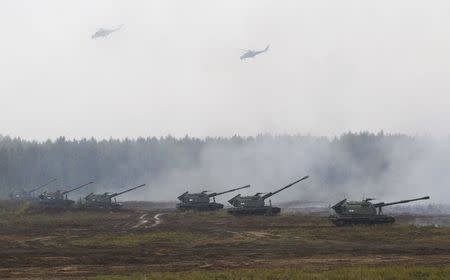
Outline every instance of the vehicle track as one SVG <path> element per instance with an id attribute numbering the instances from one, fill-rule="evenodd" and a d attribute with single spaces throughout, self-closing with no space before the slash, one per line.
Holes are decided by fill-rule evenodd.
<path id="1" fill-rule="evenodd" d="M 162 223 L 163 220 L 160 217 L 166 213 L 159 213 L 157 214 L 153 217 L 153 218 L 155 222 L 152 225 L 148 226 L 148 228 L 152 228 L 157 226 Z"/>
<path id="2" fill-rule="evenodd" d="M 143 227 L 146 228 L 152 228 L 157 226 L 161 224 L 163 220 L 159 217 L 167 213 L 158 213 L 152 218 L 154 221 L 155 222 L 150 225 L 146 225 L 150 222 L 149 221 L 147 218 L 148 213 L 145 213 L 140 216 L 138 221 L 132 228 L 134 229 Z"/>

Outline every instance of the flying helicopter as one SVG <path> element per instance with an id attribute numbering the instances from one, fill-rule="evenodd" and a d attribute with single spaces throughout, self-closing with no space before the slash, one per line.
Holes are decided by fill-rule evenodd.
<path id="1" fill-rule="evenodd" d="M 102 28 L 98 29 L 91 37 L 93 39 L 99 38 L 102 37 L 106 37 L 112 33 L 115 32 L 119 31 L 122 27 L 124 25 L 120 25 L 116 28 L 110 29 Z"/>
<path id="2" fill-rule="evenodd" d="M 255 56 L 268 51 L 270 45 L 266 45 L 268 46 L 265 49 L 261 50 L 247 50 L 241 49 L 244 51 L 245 51 L 240 57 L 241 61 L 242 60 L 249 58 L 254 58 Z"/>

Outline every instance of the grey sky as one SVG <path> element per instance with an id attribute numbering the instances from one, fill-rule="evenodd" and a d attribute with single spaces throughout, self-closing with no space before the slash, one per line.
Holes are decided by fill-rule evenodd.
<path id="1" fill-rule="evenodd" d="M 250 135 L 266 132 L 277 133 L 310 133 L 316 135 L 333 135 L 348 131 L 370 130 L 418 134 L 449 135 L 448 122 L 450 118 L 450 1 L 297 1 L 167 1 L 33 1 L 5 0 L 0 2 L 0 93 L 1 97 L 0 133 L 40 140 L 64 135 L 68 137 L 132 137 L 154 135 L 228 136 L 233 134 Z M 239 60 L 240 48 L 263 49 L 269 42 L 272 46 L 268 53 L 244 62 Z M 92 40 L 90 36 L 100 27 L 114 27 L 124 23 L 122 30 L 105 39 Z"/>

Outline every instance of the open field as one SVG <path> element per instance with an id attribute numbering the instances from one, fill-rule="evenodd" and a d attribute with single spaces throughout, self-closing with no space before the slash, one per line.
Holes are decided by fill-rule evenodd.
<path id="1" fill-rule="evenodd" d="M 55 211 L 48 213 L 40 211 L 31 211 L 25 207 L 19 207 L 12 210 L 0 209 L 0 279 L 7 279 L 234 279 L 445 279 L 450 273 L 450 228 L 430 226 L 417 227 L 410 224 L 419 219 L 424 220 L 428 217 L 401 216 L 395 225 L 345 227 L 337 228 L 331 225 L 324 214 L 285 214 L 273 217 L 231 217 L 224 212 L 208 213 L 179 213 L 165 209 L 140 209 L 136 211 L 109 212 Z M 443 215 L 442 220 L 449 221 L 450 217 Z"/>

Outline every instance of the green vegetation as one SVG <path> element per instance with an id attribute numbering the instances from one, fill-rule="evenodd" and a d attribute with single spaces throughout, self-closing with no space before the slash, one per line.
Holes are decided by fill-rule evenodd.
<path id="1" fill-rule="evenodd" d="M 115 215 L 109 213 L 95 212 L 71 211 L 62 211 L 46 213 L 42 212 L 33 213 L 28 204 L 22 204 L 20 207 L 13 209 L 0 208 L 0 225 L 13 227 L 16 228 L 31 228 L 35 227 L 44 228 L 57 228 L 66 227 L 89 226 L 97 225 L 99 221 L 108 219 L 110 221 L 121 218 Z"/>
<path id="2" fill-rule="evenodd" d="M 191 242 L 199 240 L 203 240 L 207 238 L 208 235 L 184 232 L 155 231 L 157 232 L 137 233 L 131 233 L 118 235 L 108 234 L 99 234 L 94 236 L 70 241 L 70 245 L 85 247 L 108 247 L 112 246 L 119 247 L 135 247 L 139 245 L 146 244 L 153 242 L 163 242 L 170 243 Z"/>
<path id="3" fill-rule="evenodd" d="M 71 226 L 69 227 L 85 226 L 96 225 L 100 219 L 110 218 L 104 216 L 106 215 L 102 213 L 86 212 L 64 212 L 51 215 L 43 213 L 44 214 L 37 214 L 27 215 L 21 216 L 19 222 L 29 226 L 52 227 Z"/>
<path id="4" fill-rule="evenodd" d="M 180 279 L 191 280 L 215 279 L 220 280 L 280 280 L 305 279 L 318 280 L 324 279 L 329 280 L 358 280 L 362 279 L 375 280 L 382 280 L 386 279 L 399 280 L 422 280 L 447 279 L 450 274 L 450 267 L 387 266 L 375 268 L 367 267 L 352 267 L 321 271 L 310 271 L 298 269 L 263 269 L 247 270 L 241 269 L 221 271 L 203 271 L 181 272 L 154 272 L 146 274 L 141 273 L 124 276 L 118 276 L 106 275 L 87 278 L 91 280 L 149 280 L 153 279 L 172 280 Z"/>
<path id="5" fill-rule="evenodd" d="M 152 178 L 170 176 L 175 169 L 186 173 L 196 167 L 197 176 L 208 178 L 210 174 L 228 174 L 234 170 L 240 170 L 240 174 L 259 174 L 260 179 L 248 177 L 249 183 L 277 181 L 281 184 L 289 178 L 299 177 L 303 167 L 312 166 L 310 176 L 315 179 L 308 182 L 309 190 L 329 191 L 331 200 L 334 193 L 340 193 L 341 187 L 347 185 L 363 185 L 367 182 L 380 182 L 380 178 L 396 179 L 388 182 L 383 181 L 386 191 L 394 185 L 402 186 L 401 182 L 408 182 L 407 178 L 399 177 L 399 169 L 390 167 L 401 167 L 401 170 L 417 170 L 417 162 L 424 159 L 432 159 L 435 154 L 429 154 L 431 145 L 440 153 L 439 161 L 430 161 L 428 168 L 446 166 L 450 163 L 450 153 L 446 145 L 433 145 L 428 138 L 366 133 L 361 133 L 347 133 L 337 137 L 330 138 L 296 135 L 271 136 L 266 134 L 253 137 L 212 138 L 208 137 L 202 139 L 189 137 L 175 138 L 170 136 L 158 138 L 153 137 L 121 140 L 115 139 L 102 140 L 90 139 L 70 140 L 63 137 L 43 142 L 30 141 L 19 138 L 12 138 L 0 135 L 0 196 L 7 196 L 9 192 L 23 188 L 28 189 L 49 179 L 47 174 L 71 185 L 88 178 L 93 178 L 107 186 L 116 186 L 118 182 L 135 182 L 136 178 L 145 177 L 152 169 Z M 218 180 L 214 188 L 218 191 L 228 184 L 227 180 Z M 276 170 L 282 167 L 285 178 L 281 178 Z M 187 185 L 194 183 L 187 181 Z M 48 190 L 55 190 L 53 186 Z M 424 180 L 423 185 L 428 182 Z"/>
<path id="6" fill-rule="evenodd" d="M 450 267 L 445 266 L 450 246 L 450 228 L 420 227 L 411 226 L 406 219 L 394 225 L 341 227 L 332 226 L 323 215 L 284 215 L 272 217 L 232 217 L 221 211 L 212 213 L 178 212 L 165 213 L 161 224 L 155 227 L 133 227 L 142 220 L 142 213 L 123 212 L 55 211 L 51 209 L 44 211 L 23 206 L 12 209 L 0 207 L 0 228 L 4 229 L 0 235 L 0 247 L 6 255 L 13 256 L 7 260 L 10 270 L 27 277 L 26 272 L 20 272 L 24 264 L 30 267 L 35 267 L 38 275 L 53 273 L 59 276 L 67 275 L 66 266 L 77 271 L 89 271 L 83 279 L 99 280 L 182 279 L 314 279 L 445 279 L 450 273 Z M 56 257 L 48 258 L 49 252 L 55 252 Z M 155 212 L 147 212 L 149 219 Z M 53 267 L 59 268 L 56 273 Z"/>
<path id="7" fill-rule="evenodd" d="M 349 241 L 353 241 L 357 240 L 362 241 L 366 240 L 373 242 L 407 243 L 413 242 L 438 242 L 446 244 L 450 244 L 450 228 L 442 227 L 443 228 L 429 227 L 416 227 L 411 225 L 399 224 L 394 225 L 356 226 L 351 227 L 315 226 L 297 227 L 289 229 L 279 229 L 268 231 L 273 235 L 283 239 L 321 240 Z"/>
<path id="8" fill-rule="evenodd" d="M 228 219 L 232 218 L 227 212 L 226 210 L 208 211 L 194 211 L 190 211 L 178 212 L 178 211 L 167 214 L 167 217 L 173 219 L 178 219 L 193 218 L 197 219 L 210 220 L 211 218 L 216 219 Z"/>

